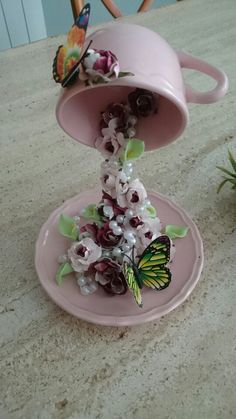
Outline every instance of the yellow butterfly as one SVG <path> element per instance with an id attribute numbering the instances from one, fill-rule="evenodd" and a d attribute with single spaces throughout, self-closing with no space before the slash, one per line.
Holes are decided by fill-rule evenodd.
<path id="1" fill-rule="evenodd" d="M 165 265 L 170 261 L 170 240 L 168 236 L 163 235 L 154 240 L 144 251 L 139 260 L 136 266 L 133 260 L 131 265 L 124 261 L 123 272 L 124 276 L 127 282 L 128 287 L 133 294 L 135 300 L 139 307 L 143 306 L 142 300 L 141 289 L 144 285 L 157 291 L 166 288 L 170 284 L 172 275 L 169 269 Z"/>

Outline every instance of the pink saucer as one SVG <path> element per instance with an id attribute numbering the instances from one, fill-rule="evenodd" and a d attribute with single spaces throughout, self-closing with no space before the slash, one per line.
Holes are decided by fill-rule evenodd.
<path id="1" fill-rule="evenodd" d="M 165 197 L 153 192 L 149 192 L 149 198 L 157 210 L 157 213 L 163 224 L 175 224 L 189 226 L 189 231 L 185 238 L 175 240 L 176 252 L 173 263 L 171 264 L 172 280 L 169 287 L 159 292 L 146 289 L 142 292 L 144 305 L 142 310 L 136 305 L 130 292 L 122 296 L 109 296 L 101 289 L 91 296 L 82 296 L 73 275 L 67 276 L 60 288 L 56 283 L 54 278 L 58 268 L 57 257 L 65 252 L 69 242 L 59 234 L 57 229 L 58 219 L 62 212 L 73 216 L 89 204 L 100 202 L 100 192 L 93 190 L 78 195 L 68 200 L 53 212 L 41 229 L 36 245 L 35 265 L 42 286 L 55 303 L 69 313 L 81 319 L 97 324 L 113 326 L 130 326 L 154 320 L 166 314 L 182 303 L 190 294 L 199 280 L 203 264 L 203 245 L 198 229 L 185 211 Z"/>

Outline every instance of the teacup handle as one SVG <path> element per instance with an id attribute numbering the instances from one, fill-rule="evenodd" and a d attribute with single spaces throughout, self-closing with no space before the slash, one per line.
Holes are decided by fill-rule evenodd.
<path id="1" fill-rule="evenodd" d="M 195 90 L 190 86 L 186 84 L 186 98 L 187 102 L 206 104 L 213 103 L 217 101 L 227 93 L 228 87 L 228 79 L 225 73 L 219 70 L 215 67 L 202 60 L 181 51 L 178 51 L 177 54 L 181 67 L 195 70 L 199 71 L 208 75 L 217 81 L 217 85 L 213 90 L 206 92 L 199 92 Z"/>

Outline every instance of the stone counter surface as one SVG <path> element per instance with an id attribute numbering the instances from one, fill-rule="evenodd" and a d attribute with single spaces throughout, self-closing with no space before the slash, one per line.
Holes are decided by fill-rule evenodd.
<path id="1" fill-rule="evenodd" d="M 184 304 L 160 320 L 139 326 L 119 328 L 95 326 L 72 317 L 56 306 L 47 296 L 40 285 L 34 267 L 34 246 L 40 228 L 51 212 L 66 199 L 80 192 L 98 185 L 98 176 L 101 159 L 97 152 L 73 141 L 58 127 L 54 112 L 60 88 L 50 79 L 52 62 L 57 46 L 66 38 L 57 37 L 0 53 L 0 112 L 1 162 L 0 167 L 1 207 L 0 234 L 1 246 L 0 367 L 1 419 L 227 419 L 236 417 L 235 340 L 236 263 L 236 194 L 227 185 L 218 196 L 215 192 L 222 176 L 215 165 L 227 165 L 227 151 L 229 147 L 236 156 L 236 107 L 235 0 L 185 0 L 175 5 L 123 19 L 141 24 L 158 32 L 176 48 L 185 50 L 225 70 L 230 79 L 230 91 L 220 103 L 204 106 L 190 105 L 190 124 L 180 139 L 167 147 L 146 154 L 136 165 L 137 174 L 149 188 L 165 194 L 185 208 L 199 227 L 204 241 L 205 255 L 204 271 L 196 288 Z M 186 81 L 203 90 L 214 85 L 207 77 L 190 71 L 185 71 Z"/>

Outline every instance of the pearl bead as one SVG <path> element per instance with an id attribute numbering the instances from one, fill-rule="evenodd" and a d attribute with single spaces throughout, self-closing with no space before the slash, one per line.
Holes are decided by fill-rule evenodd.
<path id="1" fill-rule="evenodd" d="M 106 217 L 108 217 L 112 218 L 114 214 L 113 209 L 111 206 L 104 206 L 103 208 L 103 212 Z"/>
<path id="2" fill-rule="evenodd" d="M 91 293 L 91 294 L 95 292 L 98 288 L 98 284 L 97 283 L 93 281 L 89 286 Z"/>
<path id="3" fill-rule="evenodd" d="M 126 173 L 124 171 L 120 171 L 119 173 L 120 181 L 124 183 L 126 183 L 127 179 Z"/>
<path id="4" fill-rule="evenodd" d="M 91 292 L 91 291 L 89 286 L 85 285 L 81 287 L 80 290 L 82 295 L 86 296 L 92 293 Z"/>
<path id="5" fill-rule="evenodd" d="M 144 206 L 140 206 L 139 208 L 139 212 L 142 213 L 145 211 L 145 207 Z"/>
<path id="6" fill-rule="evenodd" d="M 133 126 L 136 125 L 137 121 L 138 120 L 136 116 L 132 115 L 131 114 L 128 118 L 128 123 Z"/>
<path id="7" fill-rule="evenodd" d="M 133 239 L 133 234 L 130 230 L 126 230 L 124 233 L 124 238 L 127 240 L 131 239 L 132 237 Z"/>
<path id="8" fill-rule="evenodd" d="M 125 168 L 125 173 L 127 177 L 131 175 L 133 172 L 133 168 L 132 167 L 129 167 Z"/>
<path id="9" fill-rule="evenodd" d="M 135 237 L 130 237 L 128 240 L 127 238 L 128 244 L 132 246 L 136 244 L 136 240 Z"/>
<path id="10" fill-rule="evenodd" d="M 112 252 L 113 256 L 118 257 L 121 255 L 121 249 L 117 247 L 115 248 L 114 248 Z"/>
<path id="11" fill-rule="evenodd" d="M 121 235 L 122 234 L 122 230 L 121 227 L 117 226 L 119 227 L 117 227 L 113 229 L 113 233 L 117 236 Z"/>
<path id="12" fill-rule="evenodd" d="M 74 216 L 73 218 L 75 222 L 79 222 L 80 220 L 80 216 L 78 215 Z"/>
<path id="13" fill-rule="evenodd" d="M 110 252 L 106 251 L 104 252 L 103 253 L 103 257 L 104 257 L 107 258 L 105 257 L 109 258 L 110 256 Z"/>
<path id="14" fill-rule="evenodd" d="M 81 287 L 86 285 L 87 284 L 87 280 L 86 277 L 82 276 L 80 276 L 77 280 L 78 285 L 81 286 Z"/>
<path id="15" fill-rule="evenodd" d="M 112 230 L 116 228 L 118 225 L 116 221 L 112 220 L 111 222 L 110 220 L 109 226 Z"/>
<path id="16" fill-rule="evenodd" d="M 130 251 L 130 246 L 129 245 L 125 243 L 126 244 L 123 244 L 122 248 L 124 252 L 126 252 Z"/>
<path id="17" fill-rule="evenodd" d="M 116 220 L 118 224 L 122 224 L 124 221 L 124 216 L 122 215 L 118 215 L 116 218 Z"/>
<path id="18" fill-rule="evenodd" d="M 137 131 L 133 128 L 128 128 L 127 133 L 129 138 L 133 138 L 135 136 L 136 132 Z"/>
<path id="19" fill-rule="evenodd" d="M 151 201 L 150 200 L 146 200 L 145 205 L 146 203 L 146 207 L 152 206 L 151 205 Z"/>
<path id="20" fill-rule="evenodd" d="M 132 218 L 134 214 L 132 210 L 131 209 L 127 209 L 125 212 L 125 214 L 126 218 L 131 219 Z"/>
<path id="21" fill-rule="evenodd" d="M 133 165 L 132 162 L 127 162 L 126 165 L 127 167 L 132 168 Z"/>

